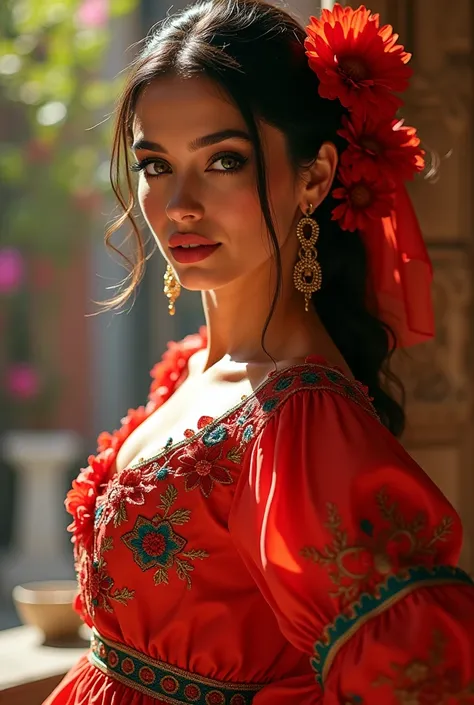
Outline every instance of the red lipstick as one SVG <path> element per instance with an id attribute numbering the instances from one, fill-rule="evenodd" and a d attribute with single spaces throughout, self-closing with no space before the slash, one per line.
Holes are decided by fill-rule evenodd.
<path id="1" fill-rule="evenodd" d="M 169 240 L 169 246 L 171 254 L 176 261 L 180 263 L 193 263 L 201 261 L 210 256 L 214 251 L 220 247 L 220 243 L 214 243 L 207 238 L 197 234 L 189 233 L 174 233 Z"/>

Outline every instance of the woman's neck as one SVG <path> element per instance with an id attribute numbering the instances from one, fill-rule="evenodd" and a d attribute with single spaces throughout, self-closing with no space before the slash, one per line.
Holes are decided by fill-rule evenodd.
<path id="1" fill-rule="evenodd" d="M 232 361 L 250 363 L 270 362 L 267 352 L 276 360 L 300 358 L 317 351 L 316 347 L 325 347 L 324 340 L 329 338 L 318 316 L 311 305 L 309 312 L 304 311 L 304 297 L 292 287 L 283 288 L 265 336 L 266 353 L 261 346 L 262 333 L 271 307 L 275 285 L 268 271 L 255 272 L 245 281 L 240 280 L 220 289 L 201 293 L 208 332 L 207 358 L 204 369 L 208 369 L 227 355 Z M 288 281 L 288 277 L 283 277 L 283 281 Z"/>

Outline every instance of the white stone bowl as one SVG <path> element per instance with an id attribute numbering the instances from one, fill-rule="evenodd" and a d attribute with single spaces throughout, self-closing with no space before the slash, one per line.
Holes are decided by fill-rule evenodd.
<path id="1" fill-rule="evenodd" d="M 73 604 L 77 591 L 77 582 L 69 580 L 56 580 L 27 583 L 16 586 L 13 590 L 13 600 L 20 619 L 24 625 L 34 626 L 43 632 L 45 641 L 75 640 L 82 622 L 80 616 L 74 611 Z"/>

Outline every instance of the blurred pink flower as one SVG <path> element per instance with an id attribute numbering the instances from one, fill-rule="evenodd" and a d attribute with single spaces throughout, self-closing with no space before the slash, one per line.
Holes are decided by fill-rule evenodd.
<path id="1" fill-rule="evenodd" d="M 82 0 L 77 16 L 79 23 L 85 27 L 90 28 L 100 28 L 107 24 L 109 13 L 109 0 Z"/>
<path id="2" fill-rule="evenodd" d="M 0 250 L 0 293 L 11 293 L 19 288 L 23 279 L 24 271 L 24 265 L 22 256 L 19 250 L 12 248 L 4 248 Z"/>
<path id="3" fill-rule="evenodd" d="M 27 363 L 15 363 L 8 369 L 6 377 L 6 388 L 10 395 L 22 400 L 30 399 L 38 395 L 40 388 L 40 379 L 35 369 Z"/>

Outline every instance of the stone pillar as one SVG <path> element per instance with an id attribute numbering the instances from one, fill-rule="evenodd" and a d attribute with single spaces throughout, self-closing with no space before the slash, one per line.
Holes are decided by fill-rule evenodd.
<path id="1" fill-rule="evenodd" d="M 17 475 L 17 491 L 15 495 L 13 543 L 2 563 L 0 574 L 0 587 L 7 596 L 16 584 L 29 581 L 57 579 L 65 579 L 74 577 L 72 554 L 64 540 L 64 513 L 63 506 L 66 483 L 66 474 L 82 449 L 82 442 L 77 435 L 70 431 L 18 432 L 7 433 L 3 439 L 2 450 L 4 457 L 13 467 Z"/>

